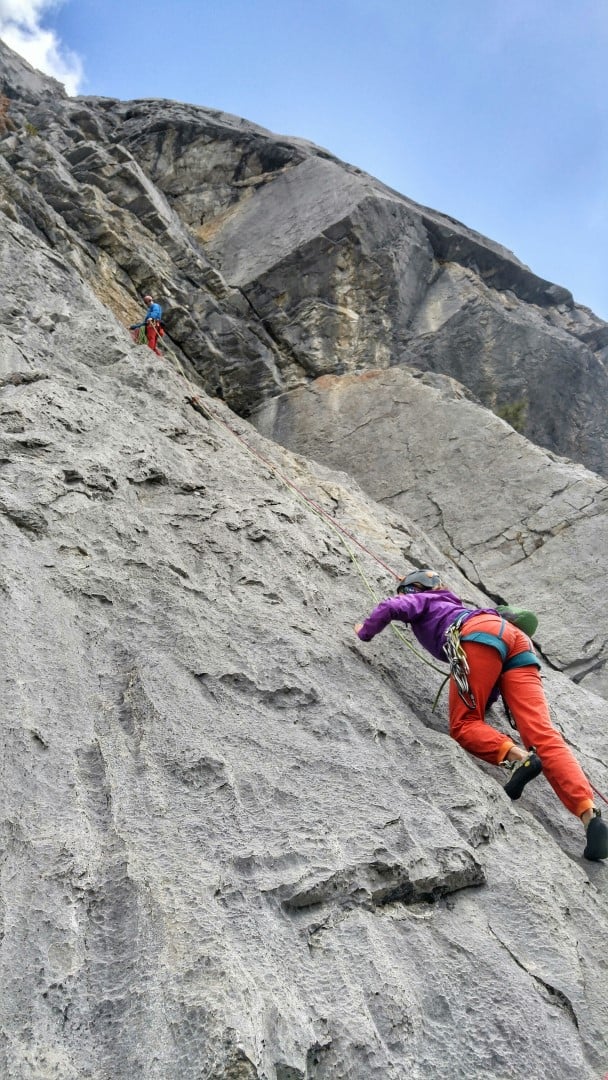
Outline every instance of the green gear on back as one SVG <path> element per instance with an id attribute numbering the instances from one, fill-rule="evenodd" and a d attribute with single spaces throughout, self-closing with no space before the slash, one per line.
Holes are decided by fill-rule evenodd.
<path id="1" fill-rule="evenodd" d="M 509 622 L 515 625 L 525 633 L 529 637 L 533 636 L 538 626 L 538 617 L 531 611 L 510 606 L 511 605 L 503 605 L 496 608 L 498 613 Z"/>

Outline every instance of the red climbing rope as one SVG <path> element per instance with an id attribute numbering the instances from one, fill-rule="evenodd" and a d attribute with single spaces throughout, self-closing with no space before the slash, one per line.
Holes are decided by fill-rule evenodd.
<path id="1" fill-rule="evenodd" d="M 608 798 L 607 798 L 589 781 L 591 787 L 595 794 L 601 799 L 608 805 Z"/>

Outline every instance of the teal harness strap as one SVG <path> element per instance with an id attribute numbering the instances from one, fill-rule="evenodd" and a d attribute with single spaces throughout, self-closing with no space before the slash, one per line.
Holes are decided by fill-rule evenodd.
<path id="1" fill-rule="evenodd" d="M 505 672 L 515 668 L 526 666 L 535 666 L 540 669 L 541 667 L 540 663 L 534 653 L 530 650 L 526 650 L 508 659 L 506 663 L 503 663 L 503 672 Z"/>
<path id="2" fill-rule="evenodd" d="M 501 626 L 498 634 L 479 631 L 461 635 L 460 640 L 464 642 L 469 641 L 488 645 L 496 649 L 500 654 L 503 664 L 503 672 L 523 666 L 535 666 L 540 669 L 541 665 L 532 650 L 526 650 L 507 659 L 508 649 L 507 645 L 503 638 L 505 627 L 505 620 L 501 618 Z"/>
<path id="3" fill-rule="evenodd" d="M 498 650 L 504 663 L 507 657 L 508 648 L 503 638 L 504 631 L 506 625 L 505 620 L 501 618 L 500 630 L 498 634 L 479 631 L 474 631 L 468 634 L 461 634 L 461 641 L 471 641 L 488 645 Z"/>
<path id="4" fill-rule="evenodd" d="M 508 650 L 505 642 L 497 635 L 485 632 L 473 632 L 473 633 L 461 636 L 461 641 L 465 642 L 469 641 L 488 645 L 493 647 L 499 652 L 504 663 L 507 657 Z"/>

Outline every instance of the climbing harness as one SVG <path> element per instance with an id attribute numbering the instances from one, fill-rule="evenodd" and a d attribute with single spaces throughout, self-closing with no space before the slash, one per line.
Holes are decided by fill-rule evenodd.
<path id="1" fill-rule="evenodd" d="M 508 658 L 508 647 L 503 637 L 506 624 L 504 617 L 501 617 L 501 624 L 498 634 L 484 631 L 476 631 L 461 635 L 461 640 L 474 642 L 489 645 L 498 651 L 503 662 L 502 669 L 503 673 L 518 667 L 527 666 L 535 666 L 540 669 L 541 665 L 536 656 L 531 649 L 522 651 Z"/>
<path id="2" fill-rule="evenodd" d="M 462 643 L 469 641 L 488 645 L 496 649 L 501 656 L 503 673 L 517 667 L 534 665 L 540 669 L 540 663 L 532 650 L 526 650 L 508 658 L 508 647 L 503 638 L 506 618 L 502 617 L 498 634 L 484 631 L 475 631 L 468 633 L 462 633 L 463 625 L 470 616 L 474 614 L 474 610 L 467 610 L 461 614 L 447 630 L 445 636 L 444 651 L 459 695 L 467 708 L 472 710 L 476 709 L 476 701 L 468 683 L 469 665 Z M 510 724 L 515 729 L 515 725 L 503 699 L 506 714 Z"/>
<path id="3" fill-rule="evenodd" d="M 154 330 L 156 334 L 154 348 L 158 347 L 159 338 L 164 338 L 165 334 L 164 324 L 162 319 L 154 318 L 149 318 L 144 321 L 141 326 L 136 327 L 130 331 L 133 340 L 136 344 L 149 345 L 147 333 L 147 327 L 151 326 Z"/>
<path id="4" fill-rule="evenodd" d="M 464 612 L 448 629 L 445 635 L 444 650 L 450 669 L 450 673 L 454 681 L 461 699 L 467 708 L 473 710 L 477 707 L 474 695 L 470 688 L 468 680 L 469 666 L 467 657 L 461 643 L 462 639 L 460 631 L 462 624 L 471 612 Z"/>

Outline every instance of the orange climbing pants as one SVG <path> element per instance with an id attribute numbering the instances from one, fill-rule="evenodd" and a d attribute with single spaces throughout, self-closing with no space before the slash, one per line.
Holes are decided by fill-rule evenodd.
<path id="1" fill-rule="evenodd" d="M 145 327 L 148 347 L 153 350 L 157 355 L 161 355 L 160 351 L 157 347 L 157 342 L 159 334 L 158 323 L 156 320 L 150 319 L 146 322 Z"/>
<path id="2" fill-rule="evenodd" d="M 461 642 L 469 664 L 468 682 L 476 703 L 476 709 L 469 709 L 460 697 L 454 680 L 450 678 L 449 697 L 449 734 L 467 751 L 492 764 L 500 764 L 514 744 L 511 738 L 491 727 L 484 719 L 488 699 L 496 684 L 501 692 L 526 749 L 534 747 L 542 762 L 543 773 L 564 805 L 578 817 L 594 805 L 593 793 L 587 778 L 559 732 L 553 726 L 538 669 L 532 665 L 512 668 L 503 673 L 503 661 L 498 650 L 490 645 L 474 642 Z M 530 641 L 524 633 L 512 624 L 504 622 L 502 638 L 508 650 L 506 660 L 531 648 Z M 463 635 L 476 631 L 498 634 L 503 620 L 497 615 L 483 613 L 469 618 L 461 630 Z"/>

